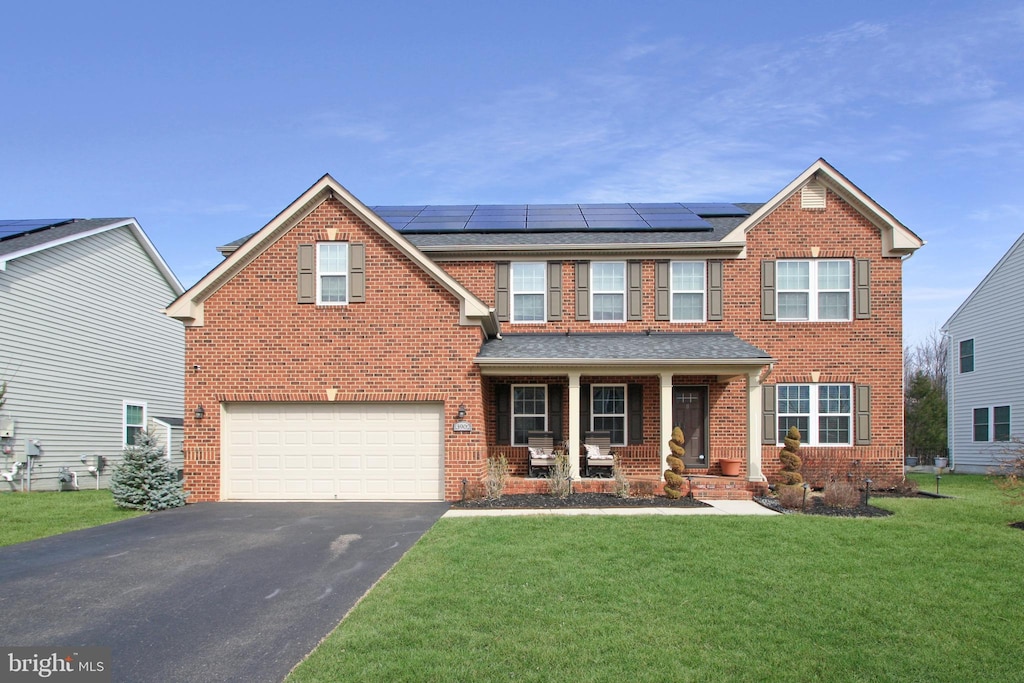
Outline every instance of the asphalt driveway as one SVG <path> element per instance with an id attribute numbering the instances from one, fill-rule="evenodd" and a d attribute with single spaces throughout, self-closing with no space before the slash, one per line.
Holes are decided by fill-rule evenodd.
<path id="1" fill-rule="evenodd" d="M 181 681 L 279 681 L 330 632 L 361 596 L 449 509 L 446 503 L 209 503 L 194 505 L 0 549 L 0 644 L 7 646 L 111 646 L 113 680 L 135 683 Z"/>

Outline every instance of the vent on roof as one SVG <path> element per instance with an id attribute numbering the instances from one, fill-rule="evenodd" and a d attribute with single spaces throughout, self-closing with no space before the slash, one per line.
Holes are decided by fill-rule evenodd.
<path id="1" fill-rule="evenodd" d="M 801 195 L 801 204 L 803 209 L 822 209 L 826 208 L 826 190 L 825 186 L 816 181 L 811 181 L 802 188 Z"/>

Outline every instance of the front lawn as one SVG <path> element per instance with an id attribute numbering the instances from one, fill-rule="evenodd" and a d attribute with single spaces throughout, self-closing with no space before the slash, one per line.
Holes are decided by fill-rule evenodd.
<path id="1" fill-rule="evenodd" d="M 63 492 L 10 492 L 0 493 L 0 546 L 3 546 L 103 524 L 144 514 L 139 511 L 121 509 L 116 506 L 110 492 L 106 490 L 84 490 Z"/>
<path id="2" fill-rule="evenodd" d="M 773 517 L 556 517 L 470 518 L 441 520 L 293 674 L 288 681 L 669 681 L 910 681 L 1019 680 L 1024 667 L 1024 620 L 1020 617 L 1024 596 L 1024 533 L 1006 524 L 1024 518 L 1024 508 L 1010 508 L 984 477 L 946 475 L 941 490 L 958 499 L 874 499 L 873 503 L 896 512 L 888 518 L 854 519 L 792 515 Z M 922 476 L 922 488 L 934 490 L 934 477 Z"/>

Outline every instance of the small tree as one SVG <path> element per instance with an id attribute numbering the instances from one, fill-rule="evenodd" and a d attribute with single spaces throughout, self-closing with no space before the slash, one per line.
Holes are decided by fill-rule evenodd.
<path id="1" fill-rule="evenodd" d="M 181 483 L 167 461 L 163 447 L 158 445 L 152 435 L 143 430 L 136 438 L 136 443 L 125 447 L 123 451 L 123 459 L 114 469 L 111 479 L 110 490 L 118 507 L 151 511 L 179 507 L 185 504 L 187 495 L 183 490 Z"/>
<path id="2" fill-rule="evenodd" d="M 672 432 L 671 438 L 668 442 L 670 453 L 667 457 L 666 461 L 669 467 L 664 474 L 665 482 L 664 489 L 666 497 L 670 499 L 677 499 L 682 497 L 683 475 L 685 468 L 682 458 L 685 453 L 685 439 L 684 434 L 680 426 L 675 426 Z"/>
<path id="3" fill-rule="evenodd" d="M 789 428 L 784 441 L 784 447 L 780 450 L 779 458 L 782 465 L 779 475 L 779 484 L 786 486 L 799 486 L 804 480 L 800 472 L 802 462 L 798 454 L 801 442 L 799 429 L 794 425 Z"/>

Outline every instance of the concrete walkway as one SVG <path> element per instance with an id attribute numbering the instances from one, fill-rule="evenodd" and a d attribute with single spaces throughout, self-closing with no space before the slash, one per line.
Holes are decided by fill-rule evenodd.
<path id="1" fill-rule="evenodd" d="M 768 509 L 753 501 L 733 500 L 709 500 L 705 501 L 710 507 L 683 508 L 635 507 L 587 508 L 542 509 L 449 509 L 442 518 L 494 516 L 559 515 L 568 516 L 599 515 L 617 515 L 621 516 L 638 515 L 665 515 L 669 516 L 688 515 L 778 515 L 779 513 Z"/>

